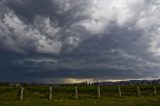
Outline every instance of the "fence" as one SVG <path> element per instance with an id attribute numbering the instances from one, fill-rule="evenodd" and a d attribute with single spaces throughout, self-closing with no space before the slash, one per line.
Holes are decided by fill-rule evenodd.
<path id="1" fill-rule="evenodd" d="M 48 87 L 39 87 L 41 86 L 35 87 L 30 87 L 26 86 L 28 87 L 24 87 L 16 88 L 18 87 L 13 88 L 5 87 L 3 90 L 0 86 L 0 96 L 3 96 L 1 95 L 7 93 L 9 94 L 11 92 L 15 94 L 17 91 L 17 96 L 20 101 L 22 101 L 33 96 L 33 97 L 40 96 L 42 100 L 43 99 L 47 99 L 52 100 L 56 98 L 60 98 L 63 99 L 67 98 L 72 99 L 90 98 L 94 98 L 101 99 L 101 98 L 109 96 L 110 97 L 114 96 L 118 97 L 129 96 L 138 96 L 136 97 L 143 96 L 155 96 L 159 94 L 160 94 L 160 86 L 82 86 L 74 86 L 56 87 L 52 86 Z M 7 90 L 4 90 L 5 89 Z"/>

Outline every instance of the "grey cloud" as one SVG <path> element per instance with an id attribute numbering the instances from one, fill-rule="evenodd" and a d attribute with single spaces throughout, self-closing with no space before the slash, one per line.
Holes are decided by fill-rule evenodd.
<path id="1" fill-rule="evenodd" d="M 11 76 L 13 73 L 11 80 L 21 80 L 14 78 L 18 75 L 25 77 L 23 81 L 30 81 L 27 79 L 42 79 L 48 82 L 51 80 L 58 78 L 90 79 L 94 80 L 102 78 L 105 80 L 114 79 L 118 80 L 121 79 L 144 78 L 152 77 L 156 79 L 159 72 L 159 58 L 160 54 L 159 45 L 159 39 L 160 27 L 159 18 L 160 20 L 159 11 L 159 0 L 117 0 L 63 0 L 38 0 L 40 1 L 32 0 L 2 0 L 0 4 L 0 51 L 5 52 L 0 54 L 1 61 L 0 62 L 6 65 L 0 65 L 0 67 L 5 71 L 1 71 L 1 75 L 6 76 Z M 5 79 L 4 76 L 1 80 Z M 15 71 L 11 71 L 12 68 Z"/>

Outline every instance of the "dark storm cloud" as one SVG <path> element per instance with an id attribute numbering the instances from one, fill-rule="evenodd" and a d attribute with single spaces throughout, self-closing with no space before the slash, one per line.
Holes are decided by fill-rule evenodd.
<path id="1" fill-rule="evenodd" d="M 62 27 L 66 27 L 71 24 L 77 22 L 78 20 L 82 20 L 84 18 L 88 16 L 86 16 L 81 14 L 77 14 L 80 16 L 75 17 L 73 16 L 79 12 L 84 11 L 86 7 L 86 6 L 89 2 L 86 0 L 81 1 L 69 0 L 62 0 L 58 1 L 54 0 L 39 0 L 38 2 L 34 0 L 26 0 L 20 1 L 15 0 L 11 1 L 7 1 L 5 5 L 16 12 L 16 14 L 22 18 L 24 18 L 28 21 L 32 23 L 37 15 L 48 17 L 53 21 L 58 21 L 58 24 Z M 69 7 L 65 6 L 68 4 L 71 6 Z"/>
<path id="2" fill-rule="evenodd" d="M 116 80 L 135 79 L 158 78 L 160 66 L 159 62 L 160 50 L 159 44 L 160 38 L 158 35 L 160 34 L 160 20 L 159 8 L 160 0 L 140 0 L 142 1 L 134 0 L 78 0 L 3 0 L 0 3 L 0 64 L 1 69 L 0 73 L 1 77 L 0 78 L 1 81 L 12 81 L 31 82 L 31 81 L 48 83 L 55 82 L 71 82 L 85 80 L 89 80 L 93 81 L 98 80 Z"/>

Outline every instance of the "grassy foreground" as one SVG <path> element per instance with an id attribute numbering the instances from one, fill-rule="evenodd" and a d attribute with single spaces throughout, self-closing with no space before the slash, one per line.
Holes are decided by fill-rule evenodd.
<path id="1" fill-rule="evenodd" d="M 119 97 L 118 90 L 117 86 L 105 86 L 101 87 L 101 99 L 97 99 L 97 87 L 95 86 L 82 86 L 78 87 L 78 91 L 79 95 L 78 96 L 78 100 L 75 100 L 74 90 L 74 86 L 69 86 L 53 87 L 53 100 L 48 100 L 48 87 L 46 86 L 38 86 L 30 87 L 28 86 L 24 87 L 24 99 L 23 101 L 19 101 L 19 87 L 0 86 L 0 106 L 160 106 L 160 88 L 158 85 L 157 88 L 157 94 L 159 95 L 155 96 L 153 93 L 153 86 L 141 86 L 141 96 L 139 97 L 137 96 L 136 91 L 136 87 L 134 86 L 123 86 L 121 87 L 122 91 L 122 97 Z"/>
<path id="2" fill-rule="evenodd" d="M 10 101 L 2 102 L 1 101 L 0 106 L 160 106 L 160 97 L 130 97 L 114 98 L 116 97 L 105 97 L 107 98 L 103 98 L 99 100 L 95 99 L 88 99 L 72 100 L 68 99 L 58 100 L 51 100 L 53 101 L 45 100 L 39 100 L 33 99 L 35 100 L 16 101 L 12 101 L 8 102 Z"/>

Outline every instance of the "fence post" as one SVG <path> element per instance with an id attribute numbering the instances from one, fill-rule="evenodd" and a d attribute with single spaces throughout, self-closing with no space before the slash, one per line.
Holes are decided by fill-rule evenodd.
<path id="1" fill-rule="evenodd" d="M 119 85 L 118 87 L 119 97 L 123 96 L 122 95 L 121 91 L 121 87 Z"/>
<path id="2" fill-rule="evenodd" d="M 49 87 L 49 100 L 52 100 L 52 87 Z"/>
<path id="3" fill-rule="evenodd" d="M 97 89 L 98 96 L 99 100 L 101 97 L 101 93 L 99 85 Z"/>
<path id="4" fill-rule="evenodd" d="M 78 89 L 76 85 L 75 90 L 75 99 L 78 99 Z"/>
<path id="5" fill-rule="evenodd" d="M 137 95 L 140 96 L 140 89 L 138 85 L 137 88 Z"/>
<path id="6" fill-rule="evenodd" d="M 24 88 L 22 86 L 20 89 L 20 100 L 21 102 L 24 98 Z"/>
<path id="7" fill-rule="evenodd" d="M 155 86 L 153 87 L 154 89 L 154 95 L 157 95 L 157 91 Z"/>

